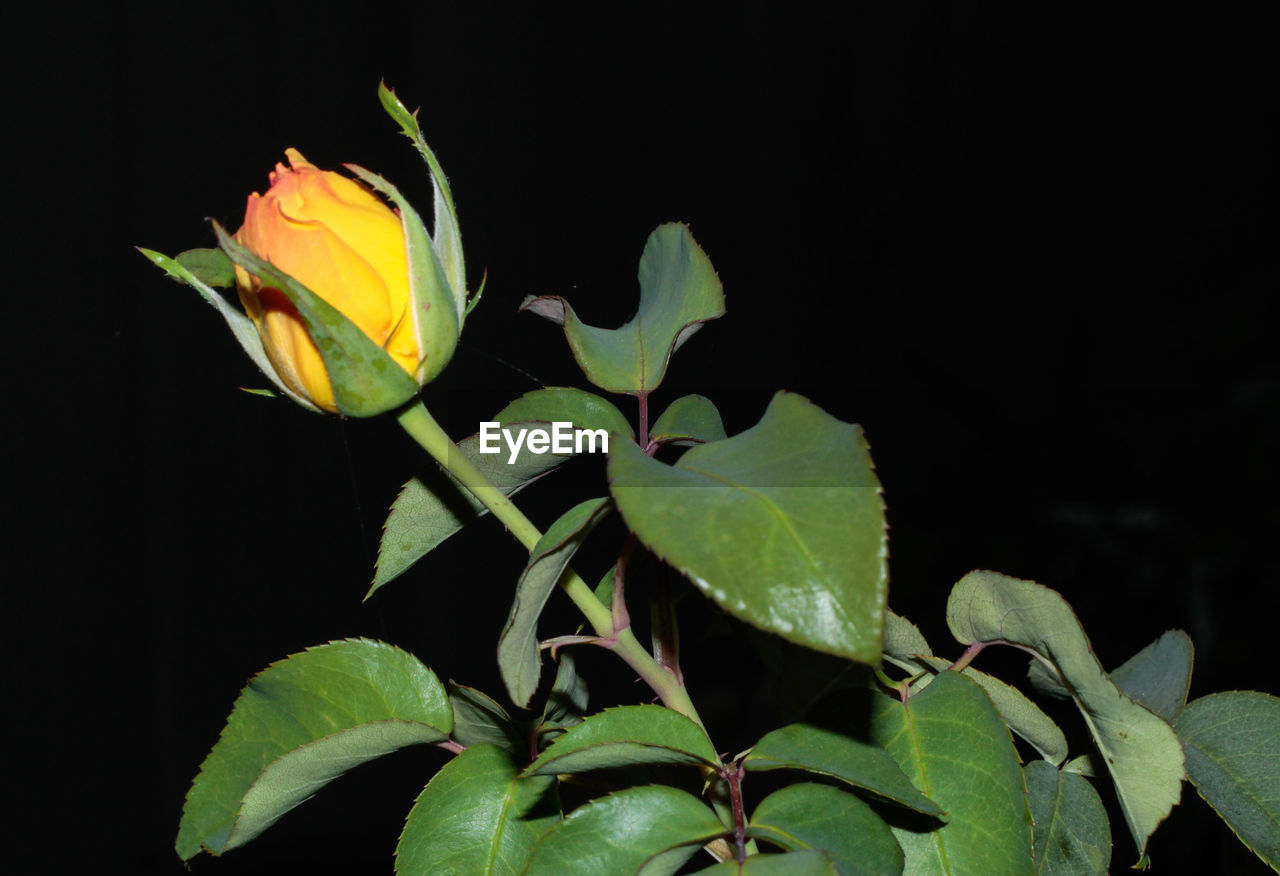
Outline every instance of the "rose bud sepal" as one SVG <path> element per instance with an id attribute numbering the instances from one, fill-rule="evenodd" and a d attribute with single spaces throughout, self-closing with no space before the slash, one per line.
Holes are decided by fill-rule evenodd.
<path id="1" fill-rule="evenodd" d="M 387 352 L 346 316 L 297 280 L 255 255 L 239 243 L 216 220 L 213 225 L 220 247 L 232 261 L 260 280 L 264 285 L 277 289 L 290 300 L 320 355 L 333 389 L 336 406 L 343 415 L 354 417 L 370 417 L 400 407 L 415 396 L 420 386 Z"/>
<path id="2" fill-rule="evenodd" d="M 260 334 L 252 319 L 231 304 L 226 299 L 179 260 L 162 254 L 142 247 L 136 247 L 146 258 L 162 269 L 173 279 L 195 288 L 206 301 L 218 311 L 245 352 L 281 394 L 312 411 L 319 412 L 320 408 L 285 384 L 279 376 L 266 353 Z"/>
<path id="3" fill-rule="evenodd" d="M 465 308 L 465 290 L 454 290 L 433 242 L 420 216 L 395 187 L 381 176 L 349 162 L 345 167 L 371 188 L 388 198 L 397 206 L 402 224 L 410 283 L 410 312 L 404 317 L 413 320 L 412 328 L 423 356 L 415 371 L 415 377 L 420 386 L 429 383 L 444 369 L 456 348 Z"/>

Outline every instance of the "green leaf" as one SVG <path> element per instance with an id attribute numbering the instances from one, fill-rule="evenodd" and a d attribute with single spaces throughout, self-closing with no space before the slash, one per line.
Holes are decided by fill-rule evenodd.
<path id="1" fill-rule="evenodd" d="M 657 443 L 696 444 L 722 440 L 727 437 L 719 411 L 709 398 L 699 395 L 688 395 L 677 399 L 670 404 L 650 429 L 650 440 Z"/>
<path id="2" fill-rule="evenodd" d="M 609 569 L 597 584 L 593 591 L 598 600 L 607 607 L 611 607 L 613 591 L 616 577 L 616 566 Z"/>
<path id="3" fill-rule="evenodd" d="M 1190 685 L 1194 655 L 1194 648 L 1190 637 L 1182 630 L 1170 630 L 1110 673 L 1112 680 L 1118 688 L 1134 700 L 1168 721 L 1172 721 L 1185 704 Z"/>
<path id="4" fill-rule="evenodd" d="M 904 703 L 897 698 L 877 693 L 873 699 L 872 740 L 885 746 L 907 776 L 947 813 L 947 823 L 939 828 L 935 823 L 894 817 L 889 819 L 906 859 L 906 872 L 968 876 L 972 874 L 1033 874 L 1031 821 L 1017 754 L 1008 731 L 988 697 L 977 684 L 953 672 L 944 672 Z"/>
<path id="5" fill-rule="evenodd" d="M 572 422 L 576 428 L 591 430 L 603 429 L 628 439 L 634 439 L 634 431 L 625 417 L 610 401 L 592 393 L 572 387 L 550 387 L 529 392 L 509 404 L 495 416 L 494 420 L 505 423 L 512 421 L 529 421 L 548 422 L 565 421 Z"/>
<path id="6" fill-rule="evenodd" d="M 318 412 L 319 408 L 295 392 L 282 381 L 266 354 L 259 332 L 249 317 L 230 304 L 216 291 L 176 260 L 155 251 L 139 247 L 139 251 L 153 263 L 164 270 L 169 277 L 196 289 L 205 301 L 216 309 L 223 318 L 241 347 L 254 363 L 275 385 L 279 392 L 307 409 Z"/>
<path id="7" fill-rule="evenodd" d="M 793 769 L 837 779 L 910 809 L 933 816 L 941 816 L 944 810 L 921 792 L 889 753 L 880 747 L 856 740 L 833 731 L 805 724 L 794 724 L 770 732 L 760 740 L 743 762 L 746 771 Z"/>
<path id="8" fill-rule="evenodd" d="M 687 764 L 717 767 L 720 762 L 714 747 L 703 729 L 683 715 L 659 705 L 635 705 L 606 709 L 587 718 L 554 741 L 525 771 L 526 775 L 555 775 L 638 765 L 665 764 Z"/>
<path id="9" fill-rule="evenodd" d="M 753 812 L 747 830 L 749 836 L 772 843 L 789 851 L 813 849 L 826 853 L 841 876 L 897 876 L 902 873 L 904 864 L 902 851 L 887 824 L 865 803 L 856 797 L 831 786 L 809 783 L 800 783 L 786 787 L 766 797 Z"/>
<path id="10" fill-rule="evenodd" d="M 346 167 L 370 187 L 395 203 L 400 216 L 409 271 L 411 308 L 405 318 L 411 319 L 422 360 L 415 371 L 416 382 L 421 385 L 431 381 L 441 373 L 452 357 L 457 345 L 465 309 L 465 288 L 452 289 L 443 265 L 419 215 L 394 185 L 378 175 L 348 162 Z"/>
<path id="11" fill-rule="evenodd" d="M 337 407 L 345 416 L 370 417 L 401 406 L 418 392 L 418 384 L 388 353 L 342 313 L 302 284 L 243 247 L 215 221 L 213 225 L 220 246 L 233 261 L 264 282 L 281 291 L 294 306 L 310 337 L 318 349 L 333 387 Z"/>
<path id="12" fill-rule="evenodd" d="M 1011 730 L 1030 744 L 1047 760 L 1055 766 L 1061 765 L 1068 755 L 1067 740 L 1058 725 L 1035 704 L 1016 688 L 990 675 L 969 667 L 961 673 L 980 685 L 990 698 L 1005 722 Z M 952 661 L 935 657 L 918 657 L 916 662 L 935 672 L 940 672 L 948 669 Z"/>
<path id="13" fill-rule="evenodd" d="M 1073 758 L 1065 763 L 1061 768 L 1063 772 L 1068 772 L 1088 778 L 1096 778 L 1102 771 L 1097 767 L 1094 756 L 1086 753 Z"/>
<path id="14" fill-rule="evenodd" d="M 490 744 L 472 746 L 444 766 L 429 782 L 410 811 L 396 850 L 395 872 L 401 876 L 432 876 L 453 873 L 469 876 L 516 876 L 521 872 L 536 842 L 561 819 L 555 779 L 517 777 L 519 770 L 504 751 Z"/>
<path id="15" fill-rule="evenodd" d="M 579 808 L 550 830 L 536 846 L 525 872 L 526 876 L 600 876 L 604 874 L 635 874 L 651 860 L 678 847 L 690 847 L 690 854 L 699 846 L 727 832 L 712 810 L 687 792 L 664 786 L 642 786 L 627 789 L 593 801 Z M 659 872 L 648 868 L 646 876 Z"/>
<path id="16" fill-rule="evenodd" d="M 1011 730 L 1027 741 L 1044 757 L 1059 766 L 1068 754 L 1067 742 L 1060 728 L 1040 708 L 1017 689 L 990 675 L 969 667 L 962 673 L 982 686 Z M 885 659 L 915 675 L 923 668 L 935 673 L 948 669 L 954 661 L 931 656 L 928 644 L 916 626 L 890 611 L 886 616 L 885 637 Z M 927 675 L 915 684 L 921 690 L 932 678 Z"/>
<path id="17" fill-rule="evenodd" d="M 671 223 L 660 226 L 649 236 L 639 265 L 640 301 L 637 315 L 620 329 L 600 329 L 582 323 L 566 300 L 556 295 L 525 299 L 521 310 L 529 310 L 564 326 L 566 337 L 577 362 L 590 382 L 608 391 L 624 393 L 648 392 L 659 386 L 672 353 L 705 322 L 724 315 L 724 298 L 720 283 L 710 261 L 683 224 Z"/>
<path id="18" fill-rule="evenodd" d="M 272 664 L 249 682 L 237 701 L 220 738 L 208 756 L 188 793 L 175 849 L 184 861 L 205 849 L 217 855 L 249 842 L 284 814 L 351 767 L 411 744 L 445 740 L 452 729 L 452 715 L 446 691 L 433 673 L 410 654 L 385 644 L 363 639 L 350 639 L 315 647 Z"/>
<path id="19" fill-rule="evenodd" d="M 776 394 L 759 424 L 738 436 L 692 448 L 672 467 L 649 457 L 638 447 L 621 444 L 611 450 L 608 467 L 612 493 L 628 526 L 651 551 L 680 571 L 729 613 L 791 641 L 872 666 L 880 663 L 887 582 L 887 541 L 881 492 L 860 427 L 840 422 L 801 396 L 783 392 Z"/>
<path id="20" fill-rule="evenodd" d="M 394 580 L 425 555 L 469 523 L 489 513 L 487 508 L 451 475 L 434 464 L 406 483 L 392 505 L 385 524 L 378 557 L 375 577 L 366 599 L 384 585 Z M 523 448 L 514 463 L 508 463 L 508 454 L 479 453 L 479 435 L 463 439 L 456 451 L 474 465 L 486 478 L 506 495 L 512 495 L 573 456 L 552 454 L 533 454 Z M 504 423 L 508 428 L 517 429 L 535 424 Z"/>
<path id="21" fill-rule="evenodd" d="M 934 652 L 916 625 L 886 608 L 883 637 L 883 649 L 886 659 L 914 674 L 919 669 L 913 658 L 919 655 L 929 655 Z"/>
<path id="22" fill-rule="evenodd" d="M 730 859 L 696 872 L 695 876 L 838 876 L 841 872 L 827 856 L 816 850 L 804 850 L 782 854 L 765 853 L 748 856 L 742 865 Z"/>
<path id="23" fill-rule="evenodd" d="M 1175 734 L 1166 722 L 1122 693 L 1103 671 L 1075 615 L 1060 594 L 1035 583 L 988 572 L 971 572 L 955 585 L 947 604 L 948 623 L 955 637 L 964 644 L 1001 640 L 1029 647 L 1066 683 L 1113 778 L 1122 809 L 1141 858 L 1150 835 L 1180 799 L 1184 756 Z"/>
<path id="24" fill-rule="evenodd" d="M 1107 873 L 1111 855 L 1111 836 L 1108 818 L 1100 797 L 1088 780 L 1072 773 L 1062 772 L 1046 761 L 1035 761 L 1023 767 L 1033 821 L 1034 850 L 1037 876 L 1082 876 Z"/>
<path id="25" fill-rule="evenodd" d="M 1188 775 L 1198 791 L 1243 842 L 1272 868 L 1280 872 L 1280 698 L 1253 691 L 1226 691 L 1194 700 L 1179 713 L 1173 724 L 1186 751 Z"/>
<path id="26" fill-rule="evenodd" d="M 227 288 L 234 287 L 236 282 L 233 262 L 220 249 L 212 248 L 195 248 L 179 253 L 175 260 L 202 282 L 210 287 Z"/>
<path id="27" fill-rule="evenodd" d="M 464 746 L 469 747 L 486 743 L 494 744 L 513 755 L 524 755 L 528 745 L 527 739 L 502 706 L 479 690 L 450 682 L 448 686 L 450 702 L 454 717 L 452 739 Z"/>
<path id="28" fill-rule="evenodd" d="M 562 730 L 580 723 L 585 716 L 589 698 L 586 682 L 577 674 L 574 660 L 571 654 L 562 650 L 557 656 L 558 670 L 551 689 L 548 694 L 539 728 L 539 734 Z"/>
<path id="29" fill-rule="evenodd" d="M 526 708 L 536 689 L 540 673 L 540 650 L 537 635 L 537 623 L 546 602 L 583 540 L 608 511 L 609 499 L 602 498 L 584 501 L 564 514 L 551 526 L 534 547 L 517 586 L 513 605 L 498 643 L 498 664 L 511 699 L 519 706 Z"/>

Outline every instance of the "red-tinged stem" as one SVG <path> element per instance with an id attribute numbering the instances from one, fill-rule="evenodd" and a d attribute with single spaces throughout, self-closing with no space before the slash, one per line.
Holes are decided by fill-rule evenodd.
<path id="1" fill-rule="evenodd" d="M 729 785 L 733 815 L 734 829 L 734 844 L 737 861 L 741 864 L 745 862 L 747 854 L 746 844 L 745 815 L 741 786 L 744 770 L 742 763 L 737 763 L 726 769 L 723 774 Z"/>
<path id="2" fill-rule="evenodd" d="M 635 535 L 629 532 L 625 540 L 615 566 L 613 592 L 611 602 L 611 612 L 614 630 L 615 634 L 630 627 L 631 621 L 625 598 L 626 574 L 628 564 L 636 546 L 637 542 Z"/>
<path id="3" fill-rule="evenodd" d="M 652 637 L 654 658 L 683 684 L 684 680 L 679 658 L 679 632 L 673 605 L 669 593 L 666 567 L 660 563 L 657 572 L 656 594 L 652 611 Z"/>

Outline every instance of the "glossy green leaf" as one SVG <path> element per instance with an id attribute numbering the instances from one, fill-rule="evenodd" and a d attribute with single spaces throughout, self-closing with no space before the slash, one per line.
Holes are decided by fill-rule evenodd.
<path id="1" fill-rule="evenodd" d="M 568 651 L 561 651 L 557 656 L 558 668 L 552 687 L 547 696 L 539 732 L 544 734 L 551 730 L 562 730 L 580 723 L 584 718 L 588 706 L 589 694 L 586 682 L 577 673 L 574 659 Z"/>
<path id="2" fill-rule="evenodd" d="M 219 248 L 195 248 L 179 253 L 175 260 L 202 282 L 212 287 L 225 288 L 235 287 L 234 264 Z"/>
<path id="3" fill-rule="evenodd" d="M 769 732 L 757 744 L 742 763 L 748 772 L 782 769 L 794 769 L 837 779 L 918 812 L 936 816 L 944 814 L 939 803 L 930 799 L 916 786 L 891 755 L 881 747 L 856 740 L 833 731 L 805 724 L 794 724 Z"/>
<path id="4" fill-rule="evenodd" d="M 577 362 L 590 382 L 612 392 L 633 393 L 652 391 L 662 381 L 671 354 L 705 322 L 724 315 L 724 298 L 721 286 L 710 261 L 683 224 L 671 223 L 660 226 L 648 238 L 639 266 L 640 300 L 637 315 L 621 328 L 612 330 L 593 327 L 580 321 L 570 304 L 558 295 L 527 299 L 521 306 L 564 326 L 565 334 Z"/>
<path id="5" fill-rule="evenodd" d="M 650 429 L 650 440 L 657 443 L 696 444 L 722 440 L 727 437 L 722 419 L 716 406 L 706 397 L 694 394 L 678 398 L 667 407 Z"/>
<path id="6" fill-rule="evenodd" d="M 1253 691 L 1228 691 L 1205 696 L 1185 706 L 1173 723 L 1186 751 L 1188 775 L 1198 791 L 1243 842 L 1271 867 L 1280 872 L 1280 698 Z"/>
<path id="7" fill-rule="evenodd" d="M 1072 773 L 1062 772 L 1046 761 L 1035 761 L 1023 767 L 1033 822 L 1034 850 L 1037 876 L 1101 876 L 1108 872 L 1111 854 L 1111 836 L 1108 816 L 1099 795 L 1088 780 Z"/>
<path id="8" fill-rule="evenodd" d="M 498 665 L 512 701 L 525 708 L 536 690 L 540 674 L 541 655 L 537 633 L 537 623 L 548 598 L 584 539 L 609 510 L 609 499 L 602 498 L 584 501 L 568 511 L 552 524 L 531 551 L 528 563 L 517 585 L 513 605 L 498 643 Z"/>
<path id="9" fill-rule="evenodd" d="M 525 771 L 525 775 L 554 775 L 637 765 L 668 764 L 687 764 L 717 767 L 720 759 L 704 730 L 685 716 L 659 705 L 636 705 L 606 709 L 587 718 L 554 741 Z"/>
<path id="10" fill-rule="evenodd" d="M 215 290 L 176 260 L 155 251 L 139 248 L 140 252 L 154 264 L 163 269 L 169 277 L 196 289 L 204 300 L 218 311 L 241 347 L 262 372 L 275 386 L 279 392 L 307 409 L 318 412 L 319 408 L 295 392 L 282 381 L 267 357 L 259 332 L 249 317 L 232 305 Z"/>
<path id="11" fill-rule="evenodd" d="M 593 801 L 577 809 L 549 831 L 537 845 L 525 871 L 526 876 L 600 876 L 604 874 L 636 874 L 649 862 L 677 847 L 696 847 L 725 834 L 726 829 L 712 810 L 687 792 L 664 786 L 642 786 L 627 789 Z"/>
<path id="12" fill-rule="evenodd" d="M 447 694 L 435 675 L 412 655 L 380 642 L 353 638 L 316 647 L 276 662 L 252 679 L 237 700 L 223 733 L 204 762 L 187 796 L 176 845 L 177 853 L 186 861 L 205 849 L 217 855 L 249 842 L 289 810 L 314 794 L 320 787 L 356 765 L 411 744 L 443 741 L 452 730 L 452 715 Z"/>
<path id="13" fill-rule="evenodd" d="M 1112 681 L 1129 697 L 1168 721 L 1172 721 L 1185 704 L 1190 685 L 1194 655 L 1193 643 L 1188 635 L 1180 630 L 1170 630 L 1110 673 Z"/>
<path id="14" fill-rule="evenodd" d="M 451 736 L 453 740 L 467 747 L 488 743 L 495 745 L 514 755 L 526 755 L 528 746 L 527 738 L 502 706 L 479 690 L 450 682 L 448 686 L 450 703 L 453 711 L 454 723 Z"/>
<path id="15" fill-rule="evenodd" d="M 401 876 L 433 876 L 452 873 L 470 876 L 519 876 L 536 842 L 561 819 L 555 778 L 519 778 L 518 769 L 507 753 L 492 745 L 482 744 L 463 751 L 434 776 L 417 799 L 408 816 L 396 850 L 395 872 Z"/>
<path id="16" fill-rule="evenodd" d="M 630 439 L 634 438 L 634 431 L 624 415 L 610 401 L 592 393 L 572 387 L 550 387 L 529 392 L 509 404 L 493 418 L 500 422 L 548 422 L 565 421 L 573 423 L 577 429 L 602 430 Z"/>
<path id="17" fill-rule="evenodd" d="M 440 374 L 451 359 L 458 343 L 465 305 L 465 289 L 459 286 L 456 295 L 431 239 L 419 214 L 395 186 L 380 176 L 356 165 L 348 163 L 344 166 L 370 187 L 389 199 L 396 205 L 401 221 L 406 252 L 411 294 L 409 312 L 403 317 L 410 320 L 422 359 L 415 370 L 416 382 L 422 386 Z"/>
<path id="18" fill-rule="evenodd" d="M 873 699 L 871 739 L 886 748 L 907 776 L 946 812 L 946 825 L 886 815 L 906 858 L 906 872 L 963 876 L 993 873 L 1013 875 L 1033 873 L 1031 819 L 1016 751 L 1008 731 L 988 697 L 976 683 L 953 672 L 944 672 L 904 703 L 897 698 L 877 693 Z"/>
<path id="19" fill-rule="evenodd" d="M 793 642 L 869 665 L 879 665 L 887 583 L 887 540 L 881 492 L 860 427 L 838 421 L 801 396 L 783 392 L 775 395 L 759 425 L 732 438 L 691 448 L 673 467 L 651 458 L 635 445 L 613 447 L 608 466 L 611 489 L 626 522 L 646 547 L 677 569 L 731 614 Z"/>
<path id="20" fill-rule="evenodd" d="M 346 416 L 369 417 L 398 408 L 418 393 L 418 384 L 388 353 L 342 313 L 302 284 L 243 247 L 215 221 L 213 225 L 220 246 L 232 261 L 284 294 L 294 306 L 309 335 L 318 349 L 333 387 L 337 408 Z"/>
<path id="21" fill-rule="evenodd" d="M 378 557 L 375 577 L 366 599 L 383 586 L 398 577 L 425 555 L 469 523 L 489 513 L 487 508 L 451 475 L 433 464 L 406 483 L 393 503 L 385 523 Z M 462 440 L 456 451 L 475 466 L 489 481 L 509 497 L 573 456 L 552 453 L 534 454 L 523 448 L 514 463 L 508 463 L 508 453 L 480 453 L 479 435 Z M 504 426 L 516 430 L 537 424 L 504 422 Z"/>
<path id="22" fill-rule="evenodd" d="M 1005 722 L 1013 732 L 1025 740 L 1055 766 L 1061 765 L 1068 755 L 1067 740 L 1058 725 L 1035 704 L 1016 688 L 992 676 L 968 666 L 962 674 L 979 684 L 990 698 Z M 916 662 L 935 672 L 947 671 L 953 661 L 935 657 L 918 657 Z"/>
<path id="23" fill-rule="evenodd" d="M 896 876 L 902 873 L 904 864 L 903 853 L 887 824 L 863 801 L 832 786 L 799 782 L 767 796 L 752 813 L 747 829 L 748 836 L 766 841 L 789 851 L 814 849 L 826 853 L 841 876 Z"/>
<path id="24" fill-rule="evenodd" d="M 695 876 L 838 876 L 841 872 L 830 858 L 817 850 L 803 850 L 783 854 L 765 853 L 748 856 L 743 864 L 739 865 L 737 861 L 730 859 L 696 872 Z"/>
<path id="25" fill-rule="evenodd" d="M 1147 839 L 1180 799 L 1184 757 L 1176 736 L 1166 722 L 1122 693 L 1103 670 L 1073 612 L 1061 595 L 1036 583 L 987 572 L 971 572 L 953 588 L 947 607 L 948 624 L 956 638 L 964 644 L 1002 640 L 1029 647 L 1067 684 L 1115 783 L 1120 804 L 1140 855 L 1144 855 Z"/>

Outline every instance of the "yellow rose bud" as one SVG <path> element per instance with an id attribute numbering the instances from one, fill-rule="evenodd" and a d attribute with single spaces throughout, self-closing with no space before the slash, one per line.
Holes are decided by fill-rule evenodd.
<path id="1" fill-rule="evenodd" d="M 411 309 L 411 288 L 404 230 L 399 216 L 360 183 L 310 164 L 296 149 L 286 149 L 290 167 L 277 163 L 268 192 L 249 195 L 244 222 L 234 238 L 251 252 L 291 276 L 348 318 L 413 377 L 429 351 L 420 350 Z M 298 394 L 326 411 L 338 412 L 334 391 L 321 354 L 292 303 L 281 291 L 263 283 L 239 265 L 234 266 L 240 300 L 259 331 L 267 357 L 283 382 Z"/>

